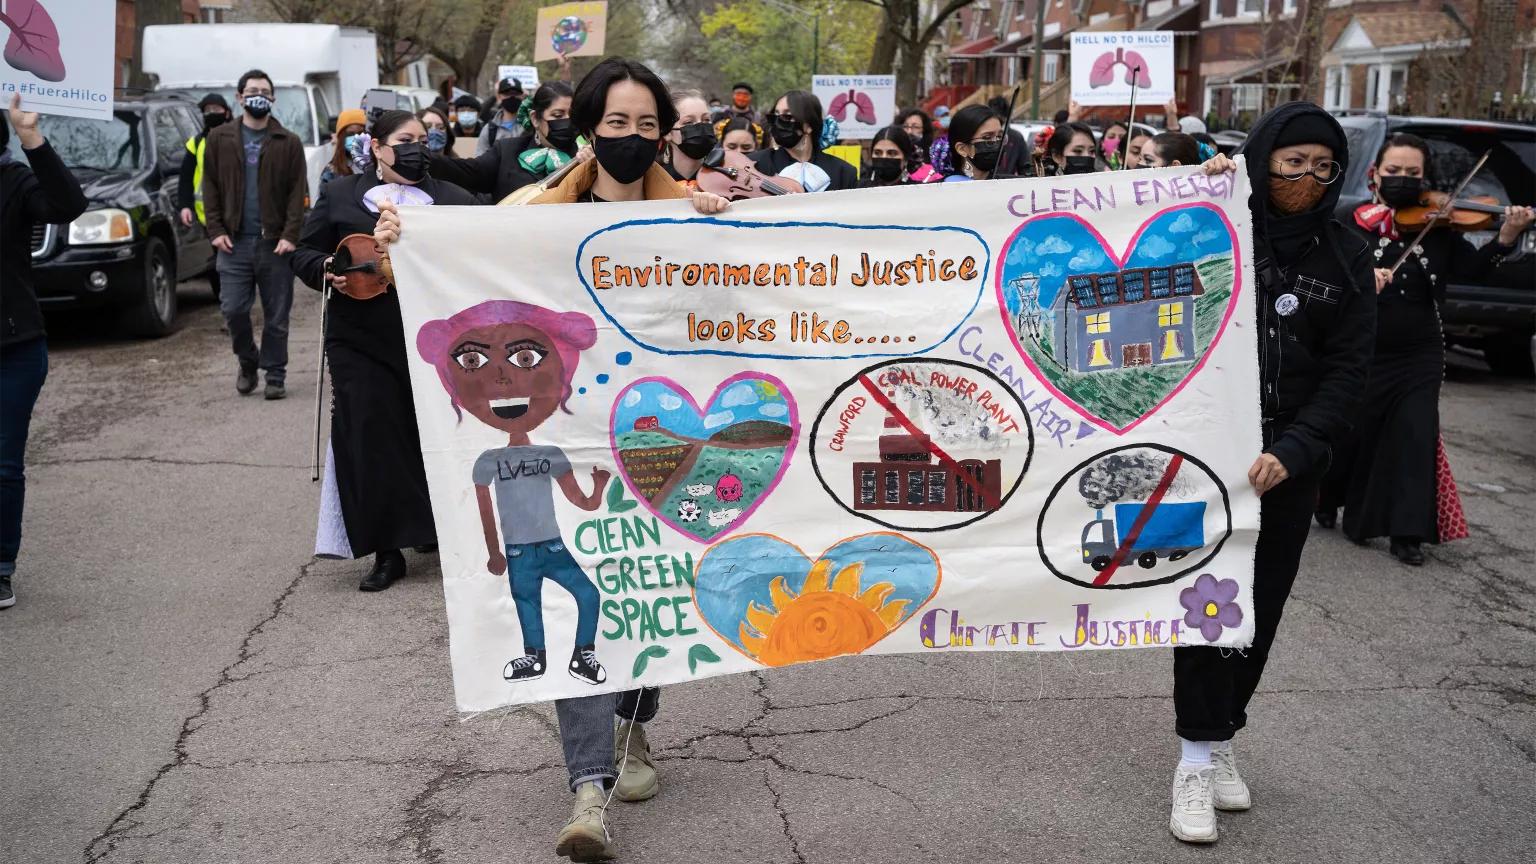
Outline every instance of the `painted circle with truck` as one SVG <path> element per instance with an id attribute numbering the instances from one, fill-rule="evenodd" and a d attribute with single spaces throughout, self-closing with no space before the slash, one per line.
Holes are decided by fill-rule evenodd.
<path id="1" fill-rule="evenodd" d="M 1206 464 L 1184 452 L 1158 444 L 1138 444 L 1106 450 L 1079 464 L 1055 485 L 1039 515 L 1037 544 L 1043 563 L 1056 577 L 1086 588 L 1117 590 L 1166 584 L 1203 567 L 1217 555 L 1233 530 L 1228 490 Z M 1072 543 L 1047 545 L 1045 538 L 1074 538 Z"/>

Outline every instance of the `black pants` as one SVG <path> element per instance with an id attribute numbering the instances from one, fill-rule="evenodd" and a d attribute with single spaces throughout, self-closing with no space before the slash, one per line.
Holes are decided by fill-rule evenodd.
<path id="1" fill-rule="evenodd" d="M 618 695 L 615 712 L 620 718 L 641 723 L 650 722 L 658 713 L 660 687 L 644 687 L 623 692 Z"/>
<path id="2" fill-rule="evenodd" d="M 1297 571 L 1317 498 L 1317 478 L 1290 478 L 1261 497 L 1260 529 L 1256 544 L 1253 610 L 1256 630 L 1252 647 L 1240 651 L 1207 646 L 1180 647 L 1174 650 L 1174 695 L 1177 735 L 1191 741 L 1226 741 L 1247 724 L 1246 708 L 1258 685 Z"/>

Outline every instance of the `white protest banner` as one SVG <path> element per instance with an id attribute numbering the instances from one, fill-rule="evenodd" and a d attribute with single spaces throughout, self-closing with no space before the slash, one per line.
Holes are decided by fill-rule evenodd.
<path id="1" fill-rule="evenodd" d="M 498 65 L 497 82 L 510 78 L 519 81 L 529 96 L 541 84 L 537 67 L 530 65 Z"/>
<path id="2" fill-rule="evenodd" d="M 1131 105 L 1133 86 L 1136 105 L 1161 106 L 1175 95 L 1174 33 L 1166 31 L 1132 31 L 1128 32 L 1095 32 L 1071 34 L 1071 98 L 1084 106 Z"/>
<path id="3" fill-rule="evenodd" d="M 607 0 L 592 2 L 585 0 L 540 8 L 537 12 L 534 61 L 556 60 L 560 54 L 570 57 L 603 55 L 605 51 Z"/>
<path id="4" fill-rule="evenodd" d="M 116 17 L 114 0 L 6 0 L 0 15 L 0 28 L 8 29 L 0 69 L 0 101 L 8 107 L 12 94 L 21 93 L 23 110 L 103 120 L 111 120 L 114 88 L 114 38 Z"/>
<path id="5" fill-rule="evenodd" d="M 895 75 L 815 75 L 813 79 L 813 94 L 821 102 L 824 116 L 832 118 L 839 124 L 839 139 L 866 140 L 872 138 L 879 129 L 892 124 L 896 115 Z"/>
<path id="6" fill-rule="evenodd" d="M 1195 167 L 792 196 L 737 202 L 721 217 L 700 217 L 683 201 L 480 208 L 404 207 L 402 242 L 392 251 L 425 466 L 438 530 L 458 706 L 465 710 L 657 685 L 851 654 L 968 650 L 1053 651 L 1252 642 L 1251 574 L 1259 505 L 1245 474 L 1261 448 L 1247 174 L 1206 177 Z M 497 250 L 508 235 L 526 240 L 515 267 Z"/>

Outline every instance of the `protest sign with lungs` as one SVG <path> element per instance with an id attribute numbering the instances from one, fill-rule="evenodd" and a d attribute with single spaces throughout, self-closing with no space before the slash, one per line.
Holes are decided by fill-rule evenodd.
<path id="1" fill-rule="evenodd" d="M 20 93 L 24 110 L 105 120 L 111 117 L 113 93 L 115 2 L 108 0 L 7 0 L 0 12 L 0 27 L 7 31 L 0 70 L 0 101 L 8 106 L 12 95 Z"/>
<path id="2" fill-rule="evenodd" d="M 702 218 L 683 201 L 501 208 L 404 207 L 402 240 L 392 255 L 411 360 L 412 387 L 442 556 L 456 690 L 462 710 L 612 691 L 858 654 L 976 650 L 1027 651 L 1249 644 L 1253 630 L 1251 578 L 1259 502 L 1244 478 L 1261 447 L 1247 174 L 1212 176 L 1183 168 L 737 201 L 722 215 Z M 495 250 L 504 236 L 524 237 L 528 257 L 512 269 Z"/>

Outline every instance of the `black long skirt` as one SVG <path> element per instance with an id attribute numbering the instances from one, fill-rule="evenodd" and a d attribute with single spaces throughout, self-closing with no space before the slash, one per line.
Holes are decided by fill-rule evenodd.
<path id="1" fill-rule="evenodd" d="M 435 543 L 436 537 L 407 368 L 407 357 L 398 304 L 392 292 L 364 302 L 336 293 L 330 300 L 326 352 L 333 388 L 331 436 L 338 495 L 353 557 Z"/>
<path id="2" fill-rule="evenodd" d="M 1438 405 L 1444 365 L 1444 351 L 1438 318 L 1430 306 L 1393 310 L 1380 323 L 1394 338 L 1378 344 L 1364 401 L 1353 438 L 1336 452 L 1320 502 L 1326 507 L 1343 506 L 1342 530 L 1357 543 L 1376 537 L 1404 537 L 1430 543 L 1439 543 L 1435 465 L 1439 428 Z"/>

